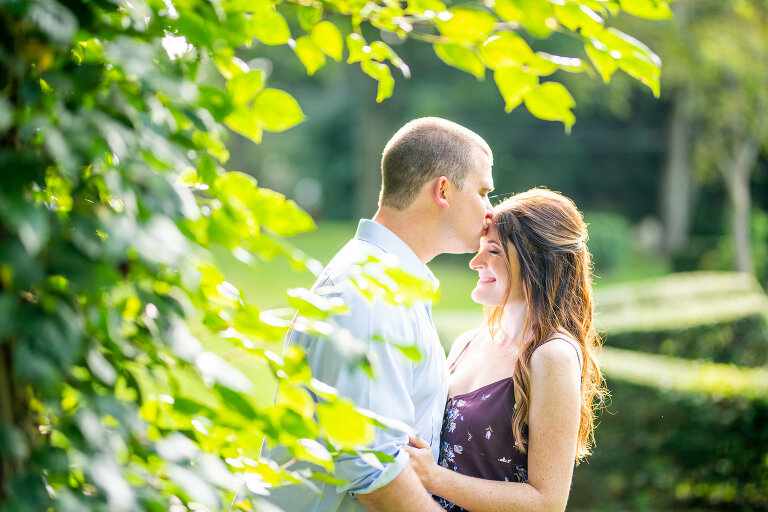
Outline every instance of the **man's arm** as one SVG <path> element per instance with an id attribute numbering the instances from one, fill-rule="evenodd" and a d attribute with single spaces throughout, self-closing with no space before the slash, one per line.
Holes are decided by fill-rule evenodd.
<path id="1" fill-rule="evenodd" d="M 406 466 L 390 483 L 367 494 L 356 494 L 358 500 L 369 512 L 411 512 L 415 511 L 436 512 L 443 512 L 442 508 L 436 503 L 426 491 L 415 472 L 410 466 Z"/>

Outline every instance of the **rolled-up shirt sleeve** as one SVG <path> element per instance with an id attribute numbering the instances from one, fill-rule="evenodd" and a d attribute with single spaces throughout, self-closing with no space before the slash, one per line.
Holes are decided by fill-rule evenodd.
<path id="1" fill-rule="evenodd" d="M 415 409 L 412 398 L 414 362 L 408 359 L 394 346 L 383 341 L 406 342 L 418 342 L 414 339 L 392 339 L 414 336 L 412 313 L 408 308 L 391 306 L 378 301 L 369 303 L 353 291 L 349 290 L 341 293 L 349 308 L 348 314 L 336 316 L 330 320 L 340 329 L 346 330 L 366 346 L 371 357 L 375 378 L 371 378 L 361 367 L 349 364 L 330 340 L 301 335 L 294 337 L 294 341 L 304 345 L 314 377 L 336 388 L 340 395 L 353 401 L 357 406 L 371 411 L 381 416 L 398 420 L 409 425 L 414 425 Z M 338 458 L 335 466 L 334 475 L 348 483 L 336 487 L 337 492 L 369 493 L 390 483 L 408 464 L 408 454 L 401 448 L 408 443 L 408 435 L 402 431 L 376 427 L 374 441 L 364 449 L 385 453 L 393 458 L 395 462 L 383 463 L 384 469 L 378 468 L 356 456 L 344 455 Z"/>

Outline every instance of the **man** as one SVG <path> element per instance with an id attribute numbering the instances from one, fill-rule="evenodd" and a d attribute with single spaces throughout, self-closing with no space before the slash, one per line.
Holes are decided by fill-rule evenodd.
<path id="1" fill-rule="evenodd" d="M 407 123 L 393 136 L 384 149 L 381 165 L 383 179 L 378 211 L 372 220 L 361 220 L 356 235 L 332 260 L 315 283 L 314 289 L 333 286 L 349 305 L 349 313 L 334 318 L 335 323 L 366 343 L 374 358 L 376 379 L 370 379 L 362 369 L 349 368 L 331 342 L 292 331 L 287 342 L 304 346 L 314 377 L 336 388 L 342 396 L 352 399 L 358 406 L 411 425 L 430 445 L 437 460 L 444 407 L 447 396 L 447 374 L 444 354 L 432 322 L 429 304 L 418 303 L 410 308 L 392 306 L 382 301 L 366 302 L 344 278 L 361 254 L 372 254 L 378 257 L 397 258 L 400 268 L 419 277 L 438 283 L 425 264 L 441 253 L 468 253 L 478 250 L 480 237 L 487 228 L 492 212 L 488 196 L 494 187 L 491 174 L 492 154 L 486 142 L 472 131 L 444 119 L 420 118 Z M 404 433 L 380 429 L 370 449 L 387 453 L 396 459 L 381 471 L 355 457 L 337 460 L 335 475 L 349 483 L 341 486 L 320 483 L 322 497 L 305 488 L 292 486 L 275 489 L 268 500 L 287 511 L 417 511 L 441 510 L 429 496 L 408 464 L 408 454 L 401 448 L 409 442 Z M 419 347 L 423 358 L 418 362 L 410 361 L 390 345 L 374 340 L 374 336 L 399 342 L 408 341 Z M 278 447 L 265 455 L 280 462 L 287 458 L 284 450 Z"/>

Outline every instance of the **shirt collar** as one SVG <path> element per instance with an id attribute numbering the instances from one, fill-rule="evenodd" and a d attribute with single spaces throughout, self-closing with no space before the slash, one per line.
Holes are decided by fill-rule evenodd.
<path id="1" fill-rule="evenodd" d="M 386 253 L 391 254 L 397 257 L 400 267 L 405 271 L 418 277 L 432 282 L 436 291 L 439 285 L 439 281 L 429 269 L 418 257 L 412 249 L 400 238 L 387 228 L 380 224 L 367 219 L 360 219 L 355 238 L 356 239 L 367 242 L 377 247 Z"/>

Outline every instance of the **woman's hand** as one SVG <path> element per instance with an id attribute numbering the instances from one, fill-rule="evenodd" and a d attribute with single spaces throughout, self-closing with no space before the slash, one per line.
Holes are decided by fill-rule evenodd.
<path id="1" fill-rule="evenodd" d="M 425 441 L 420 438 L 409 437 L 410 446 L 403 447 L 410 456 L 410 465 L 418 475 L 422 483 L 428 492 L 431 492 L 433 482 L 439 470 L 439 467 L 434 460 L 431 448 Z"/>

